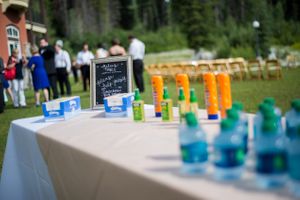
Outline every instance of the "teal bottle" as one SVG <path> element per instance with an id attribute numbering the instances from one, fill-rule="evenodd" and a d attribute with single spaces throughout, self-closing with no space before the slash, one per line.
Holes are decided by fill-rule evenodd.
<path id="1" fill-rule="evenodd" d="M 181 155 L 183 165 L 182 170 L 184 173 L 193 174 L 200 174 L 205 172 L 207 165 L 208 159 L 207 144 L 206 135 L 199 125 L 198 121 L 194 113 L 188 112 L 185 116 L 186 123 L 180 125 L 179 132 L 179 136 Z"/>
<path id="2" fill-rule="evenodd" d="M 264 120 L 262 127 L 261 135 L 256 139 L 255 144 L 255 149 L 256 165 L 255 163 L 256 178 L 258 186 L 265 189 L 272 188 L 282 187 L 285 183 L 286 179 L 287 167 L 287 161 L 286 142 L 285 135 L 277 131 L 279 130 L 277 120 L 275 115 L 275 117 Z"/>
<path id="3" fill-rule="evenodd" d="M 215 179 L 223 181 L 224 180 L 232 180 L 239 179 L 243 173 L 244 167 L 245 158 L 244 145 L 242 135 L 235 131 L 235 124 L 232 120 L 228 119 L 224 119 L 221 123 L 221 130 L 218 136 L 214 140 L 213 144 L 214 150 L 214 175 Z"/>

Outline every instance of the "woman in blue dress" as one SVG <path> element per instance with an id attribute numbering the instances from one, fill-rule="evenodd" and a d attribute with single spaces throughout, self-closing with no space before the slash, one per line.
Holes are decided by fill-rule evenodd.
<path id="1" fill-rule="evenodd" d="M 49 83 L 45 68 L 44 67 L 44 63 L 43 59 L 40 55 L 38 49 L 36 45 L 33 45 L 31 48 L 32 57 L 30 59 L 28 63 L 28 67 L 31 69 L 32 73 L 33 84 L 35 93 L 35 96 L 36 106 L 40 106 L 40 90 L 43 90 L 45 101 L 49 101 L 49 92 L 48 94 Z"/>

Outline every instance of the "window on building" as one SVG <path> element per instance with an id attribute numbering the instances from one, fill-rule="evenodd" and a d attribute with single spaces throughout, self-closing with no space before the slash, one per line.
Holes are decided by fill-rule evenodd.
<path id="1" fill-rule="evenodd" d="M 8 42 L 8 47 L 9 55 L 11 55 L 13 49 L 17 48 L 21 54 L 20 41 L 19 32 L 18 28 L 13 25 L 10 25 L 6 27 L 7 36 Z"/>

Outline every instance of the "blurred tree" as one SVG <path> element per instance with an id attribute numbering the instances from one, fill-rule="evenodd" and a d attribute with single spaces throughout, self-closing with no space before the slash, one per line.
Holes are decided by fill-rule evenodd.
<path id="1" fill-rule="evenodd" d="M 248 47 L 254 48 L 255 44 L 254 29 L 252 26 L 252 22 L 257 19 L 260 23 L 259 33 L 260 43 L 260 51 L 265 57 L 268 53 L 270 45 L 279 44 L 291 45 L 300 42 L 300 0 L 180 0 L 69 0 L 38 0 L 44 4 L 45 11 L 44 17 L 48 26 L 50 38 L 57 37 L 70 39 L 72 44 L 78 45 L 79 41 L 88 40 L 92 41 L 103 35 L 117 31 L 116 33 L 125 33 L 118 30 L 122 29 L 140 35 L 146 34 L 148 36 L 156 34 L 166 33 L 174 31 L 178 26 L 187 39 L 189 47 L 194 49 L 198 49 L 202 47 L 212 49 L 219 49 L 222 55 L 230 55 L 231 48 L 246 49 L 251 54 Z M 124 34 L 119 37 L 127 39 Z M 156 52 L 158 48 L 152 47 Z"/>
<path id="2" fill-rule="evenodd" d="M 203 0 L 173 0 L 173 8 L 175 15 L 176 22 L 180 24 L 184 33 L 186 33 L 188 41 L 189 46 L 197 51 L 200 47 L 204 47 L 211 48 L 212 40 L 210 34 L 212 34 L 214 29 L 213 30 L 214 24 L 213 7 L 212 2 Z"/>

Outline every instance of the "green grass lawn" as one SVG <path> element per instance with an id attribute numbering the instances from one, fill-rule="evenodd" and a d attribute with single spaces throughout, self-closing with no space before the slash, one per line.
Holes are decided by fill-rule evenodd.
<path id="1" fill-rule="evenodd" d="M 295 98 L 300 98 L 300 68 L 289 70 L 283 69 L 283 78 L 280 80 L 258 80 L 236 81 L 232 82 L 232 95 L 233 101 L 239 101 L 243 103 L 246 111 L 252 113 L 256 112 L 258 104 L 266 97 L 274 97 L 276 101 L 277 106 L 281 108 L 284 113 L 289 109 L 291 100 Z M 2 163 L 9 127 L 12 120 L 17 119 L 41 115 L 42 112 L 40 107 L 36 108 L 34 105 L 33 91 L 27 90 L 26 92 L 27 108 L 18 109 L 14 109 L 11 102 L 8 102 L 4 113 L 0 114 L 0 164 L 2 169 Z M 73 95 L 79 95 L 81 98 L 81 102 L 82 108 L 89 108 L 89 92 L 82 92 L 82 85 L 73 83 L 72 85 Z M 191 83 L 191 87 L 195 88 L 198 98 L 200 108 L 204 108 L 204 89 L 203 84 L 199 82 Z M 142 96 L 146 103 L 152 104 L 152 94 L 149 76 L 145 72 L 146 92 Z M 175 93 L 176 89 L 174 82 L 170 82 L 165 84 L 168 86 L 171 97 L 176 103 L 176 97 Z"/>

